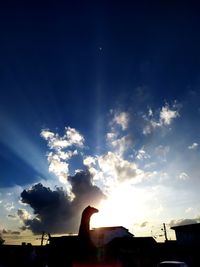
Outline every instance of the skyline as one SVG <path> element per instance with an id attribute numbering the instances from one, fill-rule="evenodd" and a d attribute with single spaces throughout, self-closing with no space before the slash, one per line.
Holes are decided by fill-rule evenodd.
<path id="1" fill-rule="evenodd" d="M 1 36 L 0 53 L 1 57 L 0 102 L 0 232 L 7 243 L 20 243 L 24 240 L 36 241 L 32 233 L 39 234 L 43 231 L 57 234 L 77 232 L 80 214 L 85 206 L 92 205 L 99 209 L 99 213 L 92 216 L 91 227 L 123 225 L 136 235 L 159 236 L 162 232 L 162 224 L 166 223 L 171 238 L 175 237 L 168 227 L 179 224 L 200 222 L 199 188 L 200 184 L 199 169 L 199 147 L 200 141 L 199 130 L 200 104 L 199 76 L 200 62 L 198 29 L 200 21 L 198 4 L 157 2 L 149 3 L 143 1 L 139 3 L 106 1 L 62 2 L 43 4 L 22 2 L 10 6 L 2 5 L 1 12 Z"/>

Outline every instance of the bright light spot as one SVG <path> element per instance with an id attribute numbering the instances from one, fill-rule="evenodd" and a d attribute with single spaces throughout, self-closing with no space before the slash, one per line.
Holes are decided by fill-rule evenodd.
<path id="1" fill-rule="evenodd" d="M 145 202 L 147 204 L 149 195 L 145 194 L 144 189 L 137 189 L 127 184 L 122 184 L 124 185 L 119 185 L 116 189 L 111 192 L 107 200 L 102 201 L 99 206 L 99 213 L 93 215 L 91 219 L 91 227 L 115 226 L 123 226 L 127 228 L 131 231 L 134 223 L 138 221 L 144 221 L 148 214 Z"/>

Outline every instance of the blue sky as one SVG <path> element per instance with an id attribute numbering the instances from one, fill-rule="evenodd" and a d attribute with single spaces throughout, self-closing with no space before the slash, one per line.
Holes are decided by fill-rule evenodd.
<path id="1" fill-rule="evenodd" d="M 94 216 L 93 226 L 117 225 L 121 224 L 137 235 L 157 235 L 164 221 L 168 227 L 177 223 L 196 222 L 200 219 L 199 192 L 200 181 L 199 172 L 199 126 L 200 108 L 199 101 L 200 39 L 198 34 L 200 21 L 198 4 L 162 1 L 149 2 L 145 1 L 75 1 L 42 3 L 21 1 L 10 5 L 1 4 L 0 15 L 1 30 L 0 54 L 1 58 L 0 67 L 0 200 L 0 231 L 8 243 L 19 243 L 23 240 L 33 240 L 32 233 L 36 234 L 43 230 L 54 233 L 77 232 L 71 225 L 78 226 L 79 214 L 84 205 L 91 203 L 99 207 L 100 213 Z M 60 218 L 60 224 L 49 223 L 55 215 Z M 64 221 L 51 210 L 64 213 Z"/>

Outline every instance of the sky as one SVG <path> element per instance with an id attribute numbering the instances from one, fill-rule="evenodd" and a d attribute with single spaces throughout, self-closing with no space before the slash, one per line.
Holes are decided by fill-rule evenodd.
<path id="1" fill-rule="evenodd" d="M 192 1 L 96 1 L 20 1 L 1 4 L 0 13 L 0 143 L 0 233 L 7 244 L 20 244 L 24 241 L 38 243 L 42 231 L 57 235 L 71 233 L 77 233 L 82 210 L 88 205 L 96 206 L 100 212 L 92 216 L 91 227 L 123 225 L 136 236 L 153 236 L 159 241 L 163 240 L 162 224 L 166 223 L 168 238 L 174 238 L 174 232 L 169 227 L 176 225 L 199 222 L 200 218 L 200 198 L 199 194 L 200 182 L 199 167 L 200 145 L 200 101 L 200 39 L 199 35 L 200 15 L 200 5 Z"/>

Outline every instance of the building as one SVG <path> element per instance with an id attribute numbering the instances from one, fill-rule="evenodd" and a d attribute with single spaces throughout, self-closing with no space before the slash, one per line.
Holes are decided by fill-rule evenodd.
<path id="1" fill-rule="evenodd" d="M 181 245 L 188 246 L 186 245 L 192 246 L 190 245 L 195 246 L 200 245 L 200 223 L 196 223 L 196 224 L 183 225 L 171 227 L 171 229 L 175 230 L 177 242 L 180 246 Z"/>
<path id="2" fill-rule="evenodd" d="M 129 232 L 125 227 L 121 226 L 114 226 L 110 227 L 104 227 L 94 228 L 91 230 L 90 231 L 91 238 L 96 247 L 100 247 L 107 244 L 115 238 L 122 237 L 133 237 L 134 235 Z"/>

